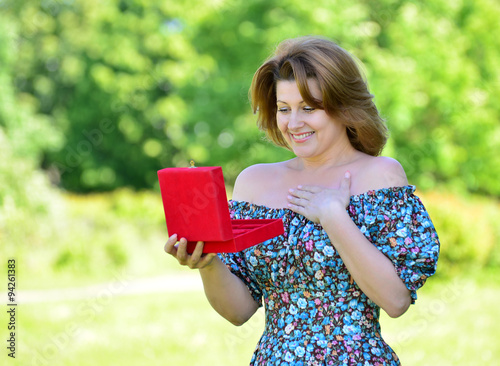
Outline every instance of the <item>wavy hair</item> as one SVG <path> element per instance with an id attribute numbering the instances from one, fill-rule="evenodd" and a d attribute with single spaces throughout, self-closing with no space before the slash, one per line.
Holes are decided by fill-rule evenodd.
<path id="1" fill-rule="evenodd" d="M 270 140 L 277 145 L 290 149 L 277 126 L 276 85 L 279 80 L 295 80 L 299 90 L 306 103 L 313 108 L 323 109 L 328 115 L 337 119 L 345 125 L 351 145 L 356 149 L 369 155 L 376 156 L 380 154 L 387 140 L 388 130 L 373 101 L 373 96 L 368 90 L 367 84 L 353 57 L 349 53 L 332 41 L 318 37 L 307 36 L 283 41 L 277 47 L 273 55 L 264 62 L 254 74 L 249 94 L 254 113 L 258 113 L 257 126 L 265 132 Z M 307 79 L 315 79 L 318 83 L 322 96 L 322 100 L 317 100 L 312 96 L 307 84 Z"/>

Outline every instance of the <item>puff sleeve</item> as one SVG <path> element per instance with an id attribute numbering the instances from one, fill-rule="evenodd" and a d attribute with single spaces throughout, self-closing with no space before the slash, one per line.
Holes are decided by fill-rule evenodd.
<path id="1" fill-rule="evenodd" d="M 411 293 L 413 304 L 417 298 L 416 291 L 425 283 L 426 279 L 435 273 L 439 254 L 439 240 L 434 226 L 421 200 L 414 193 L 415 189 L 414 185 L 404 187 L 396 187 L 373 191 L 355 197 L 354 200 L 359 201 L 358 212 L 350 212 L 351 216 L 364 235 L 383 253 L 392 261 L 397 273 Z"/>
<path id="2" fill-rule="evenodd" d="M 233 253 L 219 253 L 218 256 L 233 274 L 234 274 L 245 284 L 254 300 L 258 303 L 260 308 L 262 305 L 262 299 L 263 293 L 258 283 L 248 265 L 245 254 L 247 250 L 242 250 L 244 251 Z M 236 205 L 233 200 L 229 202 L 229 207 L 231 218 L 237 219 L 242 218 L 249 218 L 241 211 L 245 209 Z"/>

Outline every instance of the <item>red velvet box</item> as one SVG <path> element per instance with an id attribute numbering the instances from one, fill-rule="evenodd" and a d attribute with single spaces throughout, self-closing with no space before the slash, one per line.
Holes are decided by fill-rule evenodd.
<path id="1" fill-rule="evenodd" d="M 237 252 L 267 240 L 284 233 L 283 223 L 281 219 L 230 219 L 225 186 L 221 167 L 194 167 L 190 168 L 167 168 L 158 171 L 158 175 L 167 226 L 169 235 L 177 234 L 179 239 L 183 237 L 188 240 L 188 252 L 192 253 L 198 241 L 205 241 L 203 253 L 224 252 Z"/>

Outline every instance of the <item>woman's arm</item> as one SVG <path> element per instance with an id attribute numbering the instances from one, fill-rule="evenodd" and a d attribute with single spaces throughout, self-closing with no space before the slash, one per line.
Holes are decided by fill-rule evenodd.
<path id="1" fill-rule="evenodd" d="M 206 296 L 212 306 L 219 314 L 232 323 L 239 326 L 246 322 L 255 312 L 258 309 L 259 305 L 252 297 L 247 287 L 238 277 L 231 273 L 227 267 L 214 252 L 202 256 L 203 246 L 203 242 L 198 242 L 195 249 L 190 256 L 187 252 L 187 242 L 185 238 L 181 238 L 177 246 L 177 235 L 173 234 L 168 240 L 165 246 L 165 251 L 176 258 L 180 264 L 193 269 L 198 268 L 202 279 Z"/>
<path id="2" fill-rule="evenodd" d="M 322 225 L 339 254 L 354 280 L 363 292 L 373 301 L 383 309 L 392 317 L 398 317 L 406 311 L 411 302 L 410 292 L 396 273 L 393 263 L 368 240 L 354 223 L 346 211 L 350 196 L 350 174 L 346 173 L 338 190 L 310 186 L 298 187 L 298 189 L 290 190 L 289 200 L 291 209 Z"/>
<path id="3" fill-rule="evenodd" d="M 390 317 L 399 317 L 406 311 L 411 303 L 410 291 L 406 287 L 397 274 L 393 263 L 366 238 L 352 220 L 345 210 L 329 220 L 323 220 L 322 225 L 342 259 L 354 280 L 360 288 L 369 298 L 383 309 Z"/>

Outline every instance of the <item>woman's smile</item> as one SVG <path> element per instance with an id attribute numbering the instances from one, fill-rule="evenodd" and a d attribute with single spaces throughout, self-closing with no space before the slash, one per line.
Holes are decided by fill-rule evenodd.
<path id="1" fill-rule="evenodd" d="M 291 136 L 294 142 L 298 143 L 302 143 L 305 142 L 311 138 L 314 133 L 314 131 L 309 131 L 311 132 L 299 133 L 290 133 Z"/>

